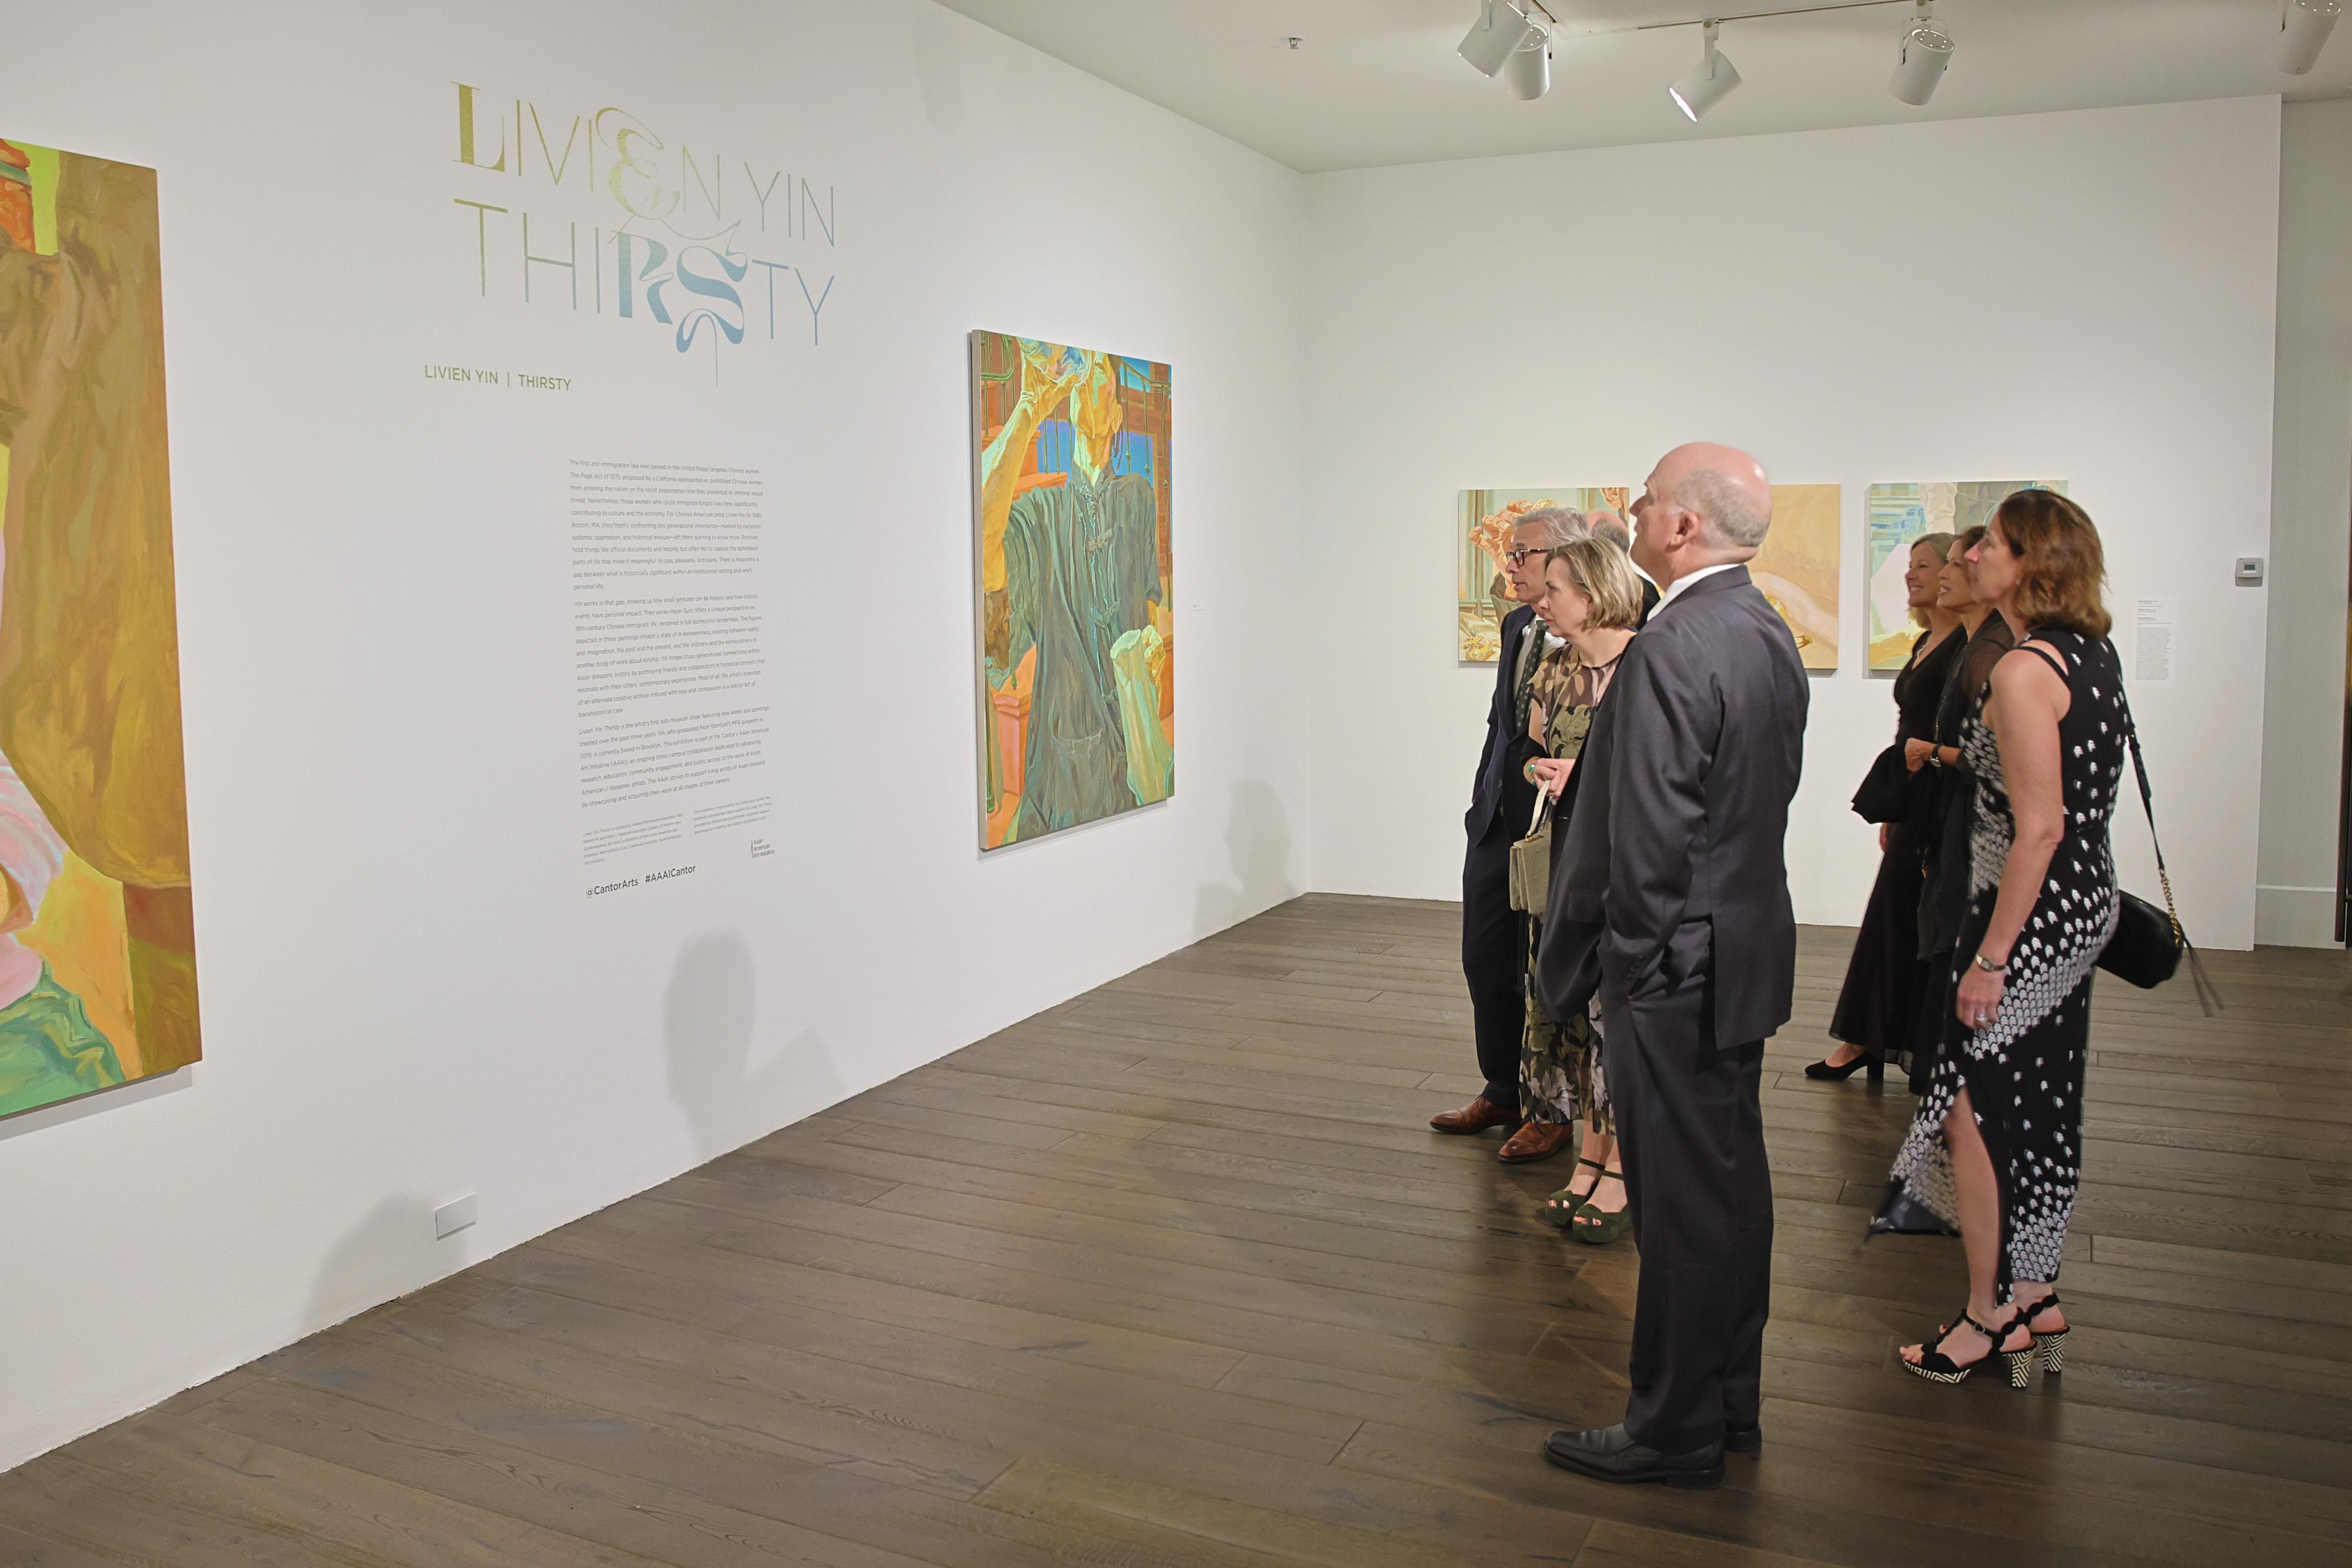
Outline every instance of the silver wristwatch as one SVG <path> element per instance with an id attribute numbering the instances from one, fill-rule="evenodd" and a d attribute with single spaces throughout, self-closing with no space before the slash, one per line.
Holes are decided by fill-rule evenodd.
<path id="1" fill-rule="evenodd" d="M 1997 963 L 1989 960 L 1980 950 L 1971 959 L 1976 967 L 1987 973 L 2004 974 L 2006 969 L 2006 960 Z"/>

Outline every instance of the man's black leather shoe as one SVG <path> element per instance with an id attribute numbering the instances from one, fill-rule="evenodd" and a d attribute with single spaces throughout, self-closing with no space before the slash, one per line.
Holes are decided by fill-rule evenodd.
<path id="1" fill-rule="evenodd" d="M 1556 1431 L 1546 1441 L 1543 1456 L 1553 1465 L 1598 1479 L 1622 1483 L 1654 1481 L 1679 1488 L 1706 1489 L 1722 1486 L 1725 1479 L 1724 1446 L 1717 1442 L 1687 1453 L 1668 1455 L 1633 1441 L 1621 1424 L 1607 1428 Z"/>
<path id="2" fill-rule="evenodd" d="M 1760 1425 L 1744 1428 L 1726 1428 L 1722 1445 L 1727 1452 L 1748 1454 L 1759 1452 L 1763 1445 Z"/>

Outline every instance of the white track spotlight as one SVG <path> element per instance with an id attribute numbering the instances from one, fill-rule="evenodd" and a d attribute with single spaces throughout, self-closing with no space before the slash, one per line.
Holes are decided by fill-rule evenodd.
<path id="1" fill-rule="evenodd" d="M 1932 20 L 1932 0 L 1921 0 L 1903 36 L 1896 67 L 1890 82 L 1890 92 L 1898 100 L 1916 107 L 1929 102 L 1949 63 L 1955 47 L 1950 36 Z"/>
<path id="2" fill-rule="evenodd" d="M 2305 75 L 2313 68 L 2341 12 L 2337 0 L 2287 0 L 2283 9 L 2280 43 L 2276 57 L 2277 68 L 2287 74 Z"/>
<path id="3" fill-rule="evenodd" d="M 1512 0 L 1483 0 L 1481 16 L 1459 46 L 1459 54 L 1485 77 L 1495 78 L 1522 47 L 1544 34 Z"/>
<path id="4" fill-rule="evenodd" d="M 1702 61 L 1670 89 L 1670 95 L 1678 109 L 1695 123 L 1739 85 L 1742 80 L 1730 60 L 1717 50 L 1719 21 L 1710 18 L 1704 23 L 1705 55 Z"/>
<path id="5" fill-rule="evenodd" d="M 1538 31 L 1534 38 L 1514 52 L 1507 66 L 1503 78 L 1511 93 L 1519 99 L 1530 101 L 1542 98 L 1550 87 L 1550 38 L 1549 33 Z"/>

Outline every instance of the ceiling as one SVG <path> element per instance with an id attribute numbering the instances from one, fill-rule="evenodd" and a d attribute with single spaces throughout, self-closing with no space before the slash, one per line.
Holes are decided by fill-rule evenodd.
<path id="1" fill-rule="evenodd" d="M 2307 77 L 2284 76 L 2265 57 L 2278 37 L 2280 0 L 1937 0 L 1936 17 L 1957 41 L 1952 66 L 1928 108 L 1910 109 L 1886 91 L 1909 0 L 1722 24 L 1721 44 L 1745 84 L 1695 127 L 1673 107 L 1665 88 L 1701 57 L 1697 26 L 1646 26 L 1706 16 L 1710 0 L 1548 0 L 1560 23 L 1549 95 L 1522 103 L 1456 57 L 1456 47 L 1479 14 L 1479 0 L 940 0 L 948 6 L 1299 170 L 1311 172 L 1606 145 L 2279 92 L 2292 98 L 2352 95 L 2352 25 L 2340 28 Z M 1769 9 L 1800 0 L 1711 0 L 1716 15 Z"/>

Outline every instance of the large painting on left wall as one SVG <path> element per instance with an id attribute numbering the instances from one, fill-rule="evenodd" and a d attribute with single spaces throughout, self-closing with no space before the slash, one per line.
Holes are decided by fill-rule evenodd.
<path id="1" fill-rule="evenodd" d="M 977 517 L 981 837 L 983 851 L 1026 841 L 1169 799 L 1175 789 L 1170 366 L 1146 359 L 979 330 L 971 335 Z"/>
<path id="2" fill-rule="evenodd" d="M 0 140 L 0 1116 L 179 1069 L 201 1056 L 184 768 L 165 405 L 156 174 L 151 170 L 13 140 Z"/>

